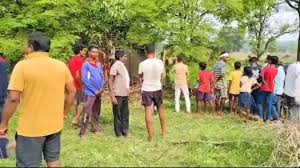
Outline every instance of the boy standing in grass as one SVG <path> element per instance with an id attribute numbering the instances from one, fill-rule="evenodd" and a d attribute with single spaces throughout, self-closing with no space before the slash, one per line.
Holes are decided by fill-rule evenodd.
<path id="1" fill-rule="evenodd" d="M 246 66 L 244 69 L 244 74 L 241 78 L 240 83 L 240 92 L 238 100 L 238 111 L 241 117 L 242 115 L 242 111 L 245 111 L 246 113 L 246 118 L 248 121 L 249 117 L 251 108 L 254 102 L 253 98 L 251 95 L 252 90 L 254 90 L 258 88 L 259 86 L 256 79 L 253 76 L 252 69 L 250 66 Z M 251 87 L 255 85 L 258 85 L 254 88 Z"/>
<path id="2" fill-rule="evenodd" d="M 206 111 L 206 103 L 209 103 L 212 109 L 213 114 L 216 114 L 216 112 L 214 108 L 214 95 L 213 97 L 214 89 L 214 76 L 212 72 L 206 70 L 206 66 L 207 66 L 204 62 L 200 62 L 199 65 L 199 67 L 201 71 L 199 72 L 198 79 L 199 85 L 197 99 L 198 103 L 197 110 L 198 112 L 205 111 Z"/>
<path id="3" fill-rule="evenodd" d="M 241 67 L 241 63 L 239 62 L 235 62 L 234 65 L 234 71 L 230 73 L 229 80 L 229 87 L 230 85 L 229 94 L 229 101 L 231 113 L 237 114 L 237 104 L 240 91 L 240 82 L 242 75 L 242 73 L 240 69 Z"/>
<path id="4" fill-rule="evenodd" d="M 101 108 L 101 94 L 104 88 L 104 75 L 103 68 L 99 60 L 99 47 L 95 45 L 91 45 L 88 49 L 88 57 L 84 63 L 82 69 L 82 78 L 84 89 L 84 93 L 86 97 L 85 99 L 83 117 L 80 132 L 80 137 L 85 139 L 86 131 L 90 117 L 91 117 L 92 129 L 92 133 L 97 134 L 99 133 L 100 112 Z"/>
<path id="5" fill-rule="evenodd" d="M 48 167 L 59 167 L 61 130 L 63 129 L 63 123 L 71 107 L 75 97 L 76 89 L 74 85 L 72 76 L 67 66 L 62 62 L 49 57 L 50 43 L 50 39 L 41 33 L 36 32 L 29 35 L 27 52 L 29 53 L 25 59 L 17 63 L 13 70 L 8 88 L 9 94 L 5 104 L 2 121 L 0 127 L 0 136 L 6 135 L 8 131 L 8 125 L 9 121 L 19 104 L 19 118 L 16 136 L 16 157 L 17 167 L 40 167 L 42 162 L 42 158 L 44 158 Z M 66 99 L 65 97 L 65 90 L 68 92 Z"/>
<path id="6" fill-rule="evenodd" d="M 161 78 L 164 71 L 164 64 L 161 59 L 156 58 L 155 47 L 154 45 L 150 45 L 146 47 L 146 49 L 147 59 L 140 63 L 138 72 L 140 79 L 141 82 L 142 80 L 142 104 L 144 105 L 145 109 L 145 117 L 146 125 L 148 133 L 148 141 L 151 142 L 153 141 L 154 131 L 153 126 L 152 109 L 152 102 L 157 107 L 159 115 L 161 126 L 162 136 L 165 137 L 167 132 L 166 127 L 165 117 L 163 103 L 162 87 Z"/>

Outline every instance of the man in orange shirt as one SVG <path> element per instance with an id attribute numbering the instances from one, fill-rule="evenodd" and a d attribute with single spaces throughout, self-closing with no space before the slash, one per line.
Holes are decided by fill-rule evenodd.
<path id="1" fill-rule="evenodd" d="M 60 145 L 60 136 L 63 125 L 63 121 L 70 109 L 74 99 L 76 91 L 71 74 L 67 66 L 62 62 L 58 60 L 50 58 L 48 53 L 50 49 L 50 39 L 41 33 L 31 33 L 28 40 L 27 58 L 17 63 L 12 73 L 8 88 L 9 94 L 4 107 L 3 116 L 0 128 L 0 136 L 7 135 L 8 131 L 8 124 L 11 117 L 18 107 L 19 117 L 16 139 L 16 157 L 17 167 L 40 167 L 43 155 L 48 167 L 59 167 Z M 65 89 L 68 94 L 65 100 Z"/>

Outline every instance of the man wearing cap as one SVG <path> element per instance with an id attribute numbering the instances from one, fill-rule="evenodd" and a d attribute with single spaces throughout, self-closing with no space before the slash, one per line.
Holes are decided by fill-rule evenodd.
<path id="1" fill-rule="evenodd" d="M 110 70 L 109 83 L 109 88 L 111 95 L 111 100 L 113 105 L 114 125 L 114 130 L 117 137 L 128 137 L 129 119 L 128 97 L 129 92 L 130 80 L 128 72 L 125 65 L 126 65 L 128 61 L 126 53 L 123 51 L 119 50 L 115 52 L 115 57 L 116 61 L 112 66 Z"/>
<path id="2" fill-rule="evenodd" d="M 223 52 L 219 57 L 220 60 L 214 65 L 214 74 L 216 83 L 215 86 L 215 94 L 216 112 L 217 110 L 218 114 L 222 114 L 220 112 L 222 111 L 226 100 L 228 96 L 228 87 L 226 81 L 225 82 L 226 69 L 227 61 L 228 63 L 229 54 L 225 52 Z"/>

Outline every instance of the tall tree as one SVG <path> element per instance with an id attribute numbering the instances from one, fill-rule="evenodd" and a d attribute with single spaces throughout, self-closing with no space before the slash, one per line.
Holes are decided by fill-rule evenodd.
<path id="1" fill-rule="evenodd" d="M 261 0 L 251 1 L 245 0 L 244 3 L 245 16 L 243 19 L 242 23 L 248 30 L 250 36 L 253 49 L 257 56 L 259 58 L 271 49 L 276 39 L 286 34 L 296 31 L 296 27 L 287 23 L 288 24 L 279 25 L 275 28 L 271 23 L 271 19 L 274 14 L 278 11 L 281 4 L 276 0 Z"/>
<path id="2" fill-rule="evenodd" d="M 297 57 L 297 61 L 300 61 L 300 7 L 299 3 L 300 4 L 299 0 L 285 0 L 285 1 L 290 7 L 298 12 L 299 25 L 298 26 L 299 29 L 298 30 L 299 37 L 298 38 L 298 44 Z"/>

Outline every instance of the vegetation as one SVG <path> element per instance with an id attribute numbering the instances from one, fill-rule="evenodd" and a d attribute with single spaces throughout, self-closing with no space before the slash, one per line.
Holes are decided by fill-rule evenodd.
<path id="1" fill-rule="evenodd" d="M 102 111 L 101 124 L 104 134 L 100 138 L 89 134 L 89 140 L 83 141 L 78 137 L 79 130 L 71 126 L 71 114 L 66 122 L 62 135 L 62 146 L 61 160 L 62 166 L 78 167 L 103 166 L 111 166 L 115 167 L 124 166 L 128 167 L 135 166 L 179 166 L 183 167 L 190 166 L 237 166 L 242 167 L 267 165 L 270 158 L 277 135 L 270 129 L 270 126 L 253 122 L 245 123 L 238 118 L 227 115 L 221 118 L 215 118 L 208 114 L 202 115 L 195 113 L 191 114 L 183 113 L 175 113 L 173 109 L 174 104 L 169 100 L 174 97 L 168 97 L 166 102 L 168 131 L 168 138 L 164 140 L 160 136 L 160 126 L 158 116 L 154 116 L 155 130 L 155 143 L 149 144 L 146 140 L 147 135 L 144 120 L 144 112 L 139 102 L 134 97 L 129 106 L 131 110 L 130 119 L 130 131 L 133 137 L 126 139 L 119 139 L 115 137 L 113 130 L 113 117 L 110 104 L 106 100 L 103 104 Z M 13 157 L 8 160 L 1 161 L 0 166 L 15 166 L 15 158 Z M 17 117 L 15 117 L 10 124 L 10 138 L 13 139 Z"/>

